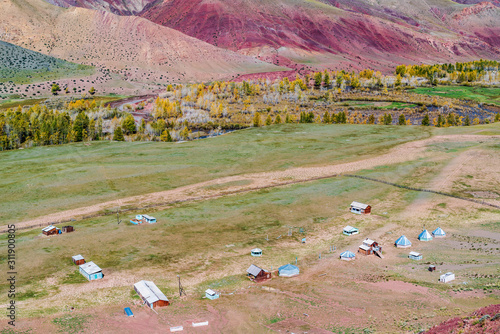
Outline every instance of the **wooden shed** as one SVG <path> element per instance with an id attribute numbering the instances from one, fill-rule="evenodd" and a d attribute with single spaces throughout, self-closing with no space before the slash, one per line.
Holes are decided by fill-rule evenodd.
<path id="1" fill-rule="evenodd" d="M 83 256 L 79 254 L 79 255 L 72 256 L 72 260 L 75 265 L 81 265 L 86 263 L 86 262 Z"/>
<path id="2" fill-rule="evenodd" d="M 153 309 L 157 307 L 169 306 L 169 301 L 167 298 L 155 284 L 154 282 L 143 280 L 134 284 L 134 289 L 138 294 L 147 306 Z"/>
<path id="3" fill-rule="evenodd" d="M 56 227 L 52 225 L 50 225 L 42 229 L 42 233 L 45 235 L 51 235 L 58 234 L 59 229 Z"/>
<path id="4" fill-rule="evenodd" d="M 73 232 L 74 231 L 74 227 L 72 226 L 63 226 L 62 228 L 62 232 L 65 233 Z"/>
<path id="5" fill-rule="evenodd" d="M 271 278 L 271 274 L 270 272 L 256 266 L 252 264 L 247 270 L 247 275 L 249 279 L 255 282 L 261 282 L 267 280 Z"/>
<path id="6" fill-rule="evenodd" d="M 354 201 L 351 203 L 350 210 L 352 213 L 361 214 L 370 214 L 371 212 L 371 205 L 361 203 Z"/>

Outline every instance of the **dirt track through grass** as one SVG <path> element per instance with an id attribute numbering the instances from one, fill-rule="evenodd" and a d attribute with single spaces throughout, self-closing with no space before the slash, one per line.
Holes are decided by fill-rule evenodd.
<path id="1" fill-rule="evenodd" d="M 476 141 L 480 142 L 498 140 L 500 136 L 466 135 L 444 135 L 407 143 L 397 146 L 385 154 L 375 157 L 352 162 L 324 166 L 292 168 L 286 170 L 254 173 L 225 177 L 181 187 L 174 189 L 109 201 L 98 204 L 60 212 L 17 223 L 16 227 L 37 226 L 41 224 L 57 223 L 88 216 L 96 215 L 106 210 L 115 210 L 128 206 L 137 207 L 151 205 L 157 203 L 171 203 L 193 201 L 212 198 L 270 187 L 277 187 L 292 183 L 310 181 L 345 173 L 350 173 L 379 166 L 401 163 L 426 157 L 433 153 L 425 152 L 428 145 L 439 142 L 462 141 Z"/>

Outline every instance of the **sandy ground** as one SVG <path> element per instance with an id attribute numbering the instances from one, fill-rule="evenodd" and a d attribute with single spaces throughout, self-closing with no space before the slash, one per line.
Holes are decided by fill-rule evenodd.
<path id="1" fill-rule="evenodd" d="M 178 188 L 171 190 L 158 192 L 100 203 L 95 205 L 64 211 L 21 222 L 15 225 L 18 227 L 54 223 L 66 221 L 96 214 L 106 209 L 117 208 L 130 205 L 134 207 L 160 203 L 171 204 L 178 202 L 201 200 L 228 195 L 237 192 L 242 192 L 255 190 L 265 187 L 273 187 L 282 186 L 294 182 L 305 182 L 324 177 L 334 176 L 344 173 L 350 173 L 379 166 L 401 163 L 426 157 L 432 154 L 426 150 L 427 146 L 434 143 L 459 141 L 480 142 L 500 140 L 500 136 L 466 135 L 449 135 L 445 136 L 436 136 L 428 139 L 411 142 L 400 145 L 392 149 L 387 153 L 379 156 L 353 162 L 325 166 L 293 168 L 282 171 L 274 171 L 233 176 L 221 178 Z M 475 157 L 477 153 L 469 151 L 459 156 L 457 162 L 451 164 L 449 172 L 453 175 L 459 173 L 463 165 Z M 219 187 L 215 189 L 206 189 L 210 186 L 221 185 L 236 181 L 249 181 L 246 185 L 238 186 Z M 444 176 L 436 188 L 440 190 L 446 188 L 451 179 Z"/>

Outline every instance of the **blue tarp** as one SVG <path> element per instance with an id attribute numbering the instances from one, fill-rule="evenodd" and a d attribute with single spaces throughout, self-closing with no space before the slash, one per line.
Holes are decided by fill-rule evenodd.
<path id="1" fill-rule="evenodd" d="M 131 307 L 128 307 L 124 308 L 124 311 L 126 315 L 130 317 L 131 316 L 133 316 L 133 314 L 130 308 Z"/>

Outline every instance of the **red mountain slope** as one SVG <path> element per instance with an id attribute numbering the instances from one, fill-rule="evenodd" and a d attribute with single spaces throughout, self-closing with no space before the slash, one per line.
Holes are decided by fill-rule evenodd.
<path id="1" fill-rule="evenodd" d="M 498 59 L 500 55 L 500 8 L 494 5 L 500 0 L 492 0 L 476 4 L 478 0 L 458 0 L 454 2 L 445 0 L 242 0 L 46 0 L 63 6 L 74 5 L 89 8 L 96 8 L 129 15 L 134 13 L 151 21 L 220 47 L 257 57 L 263 60 L 291 67 L 295 64 L 306 64 L 313 67 L 367 67 L 390 70 L 394 64 L 424 62 L 447 62 L 462 61 L 480 58 Z M 462 4 L 456 2 L 474 3 L 474 5 Z"/>

